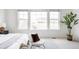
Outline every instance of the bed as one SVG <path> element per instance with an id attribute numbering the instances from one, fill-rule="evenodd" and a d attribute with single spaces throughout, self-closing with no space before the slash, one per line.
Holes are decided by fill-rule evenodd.
<path id="1" fill-rule="evenodd" d="M 19 48 L 22 43 L 27 44 L 28 39 L 28 35 L 26 34 L 14 33 L 16 34 L 9 33 L 11 34 L 0 34 L 0 49 L 19 49 Z"/>

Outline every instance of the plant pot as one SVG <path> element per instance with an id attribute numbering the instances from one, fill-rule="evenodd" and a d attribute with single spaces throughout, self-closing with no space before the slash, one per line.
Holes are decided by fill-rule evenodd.
<path id="1" fill-rule="evenodd" d="M 67 40 L 72 41 L 72 35 L 67 35 Z"/>

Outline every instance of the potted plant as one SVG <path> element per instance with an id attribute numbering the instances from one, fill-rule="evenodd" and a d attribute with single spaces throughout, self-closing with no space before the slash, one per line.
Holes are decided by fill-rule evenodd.
<path id="1" fill-rule="evenodd" d="M 78 22 L 79 19 L 76 19 L 77 15 L 78 14 L 74 14 L 75 13 L 71 12 L 69 13 L 64 16 L 64 20 L 60 22 L 63 23 L 66 25 L 67 25 L 68 32 L 67 36 L 67 40 L 72 41 L 72 36 L 71 31 L 73 26 L 79 23 Z"/>

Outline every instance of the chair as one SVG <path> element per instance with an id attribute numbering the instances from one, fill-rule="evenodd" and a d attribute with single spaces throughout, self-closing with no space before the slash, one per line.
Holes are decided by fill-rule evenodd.
<path id="1" fill-rule="evenodd" d="M 32 41 L 31 39 L 30 44 L 31 45 L 30 48 L 36 47 L 41 48 L 45 48 L 44 43 L 45 43 L 42 39 L 41 41 L 38 35 L 38 34 L 31 34 Z"/>

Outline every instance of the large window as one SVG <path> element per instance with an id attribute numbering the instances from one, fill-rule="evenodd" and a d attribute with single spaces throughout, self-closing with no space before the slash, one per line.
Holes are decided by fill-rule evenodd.
<path id="1" fill-rule="evenodd" d="M 18 18 L 19 22 L 17 23 L 19 23 L 18 28 L 20 29 L 24 29 L 22 30 L 28 29 L 28 12 L 24 11 L 20 11 L 19 13 L 18 11 Z"/>
<path id="2" fill-rule="evenodd" d="M 19 22 L 18 28 L 22 30 L 28 30 L 26 29 L 35 30 L 48 30 L 46 29 L 53 30 L 58 30 L 59 28 L 59 17 L 60 15 L 58 11 L 48 11 L 50 12 L 46 11 L 29 11 L 31 12 L 25 11 L 18 11 L 18 24 Z M 29 14 L 28 15 L 28 13 L 29 13 Z"/>
<path id="3" fill-rule="evenodd" d="M 47 12 L 31 12 L 30 18 L 31 16 L 30 21 L 30 25 L 31 23 L 30 29 L 32 30 L 36 30 L 47 29 Z"/>
<path id="4" fill-rule="evenodd" d="M 49 29 L 59 29 L 59 12 L 49 12 L 49 16 L 50 22 Z"/>

